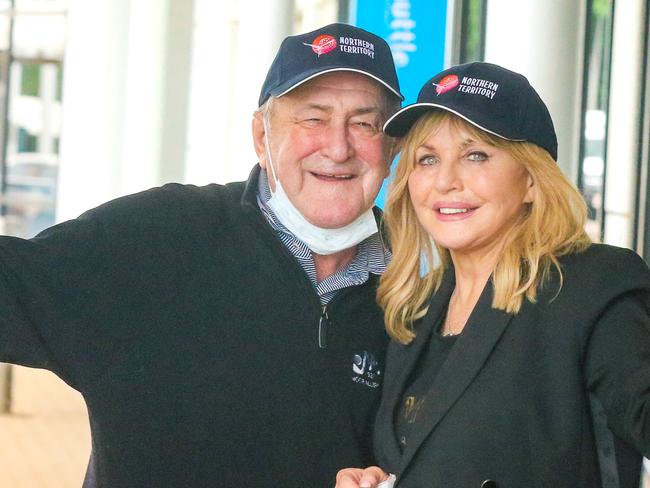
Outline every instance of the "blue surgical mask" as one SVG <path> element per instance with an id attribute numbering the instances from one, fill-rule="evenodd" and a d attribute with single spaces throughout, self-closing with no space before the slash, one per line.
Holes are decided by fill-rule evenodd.
<path id="1" fill-rule="evenodd" d="M 275 184 L 275 191 L 271 190 L 272 196 L 267 203 L 281 223 L 293 234 L 308 246 L 311 251 L 320 255 L 330 255 L 346 249 L 352 248 L 365 239 L 378 231 L 377 223 L 371 208 L 367 210 L 351 223 L 339 228 L 321 228 L 309 222 L 292 203 L 283 188 L 275 172 L 271 156 L 266 118 L 263 118 L 266 150 L 268 161 Z"/>

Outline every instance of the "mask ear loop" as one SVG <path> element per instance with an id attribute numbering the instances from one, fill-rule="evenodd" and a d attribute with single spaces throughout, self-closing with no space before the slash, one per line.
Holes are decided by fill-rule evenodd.
<path id="1" fill-rule="evenodd" d="M 274 166 L 271 155 L 268 133 L 267 117 L 265 113 L 263 116 L 264 140 L 265 142 L 266 152 L 273 179 L 274 179 L 276 185 L 279 184 L 279 180 L 275 173 Z M 276 193 L 270 188 L 270 184 L 269 187 L 272 193 Z"/>

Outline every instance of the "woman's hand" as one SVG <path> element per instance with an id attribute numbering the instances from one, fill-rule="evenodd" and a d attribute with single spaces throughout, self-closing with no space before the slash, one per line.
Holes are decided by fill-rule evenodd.
<path id="1" fill-rule="evenodd" d="M 375 488 L 380 483 L 388 479 L 389 475 L 380 468 L 375 466 L 363 469 L 359 468 L 348 468 L 340 470 L 337 474 L 336 479 L 336 484 L 335 488 Z"/>

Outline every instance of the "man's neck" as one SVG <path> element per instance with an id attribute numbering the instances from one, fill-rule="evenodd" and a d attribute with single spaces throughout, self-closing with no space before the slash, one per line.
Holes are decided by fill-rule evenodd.
<path id="1" fill-rule="evenodd" d="M 317 281 L 320 282 L 331 276 L 351 263 L 355 258 L 357 251 L 357 246 L 329 255 L 320 255 L 312 252 L 316 272 Z"/>

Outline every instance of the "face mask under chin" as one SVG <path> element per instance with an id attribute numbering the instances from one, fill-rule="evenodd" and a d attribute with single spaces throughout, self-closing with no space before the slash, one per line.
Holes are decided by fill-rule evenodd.
<path id="1" fill-rule="evenodd" d="M 377 223 L 371 208 L 367 210 L 350 223 L 340 228 L 331 229 L 318 227 L 307 220 L 293 204 L 286 193 L 275 172 L 270 151 L 267 122 L 264 116 L 263 121 L 265 133 L 266 154 L 272 177 L 275 183 L 275 191 L 271 190 L 272 195 L 268 205 L 282 224 L 294 235 L 308 246 L 312 252 L 322 255 L 330 255 L 351 248 L 378 231 Z"/>

